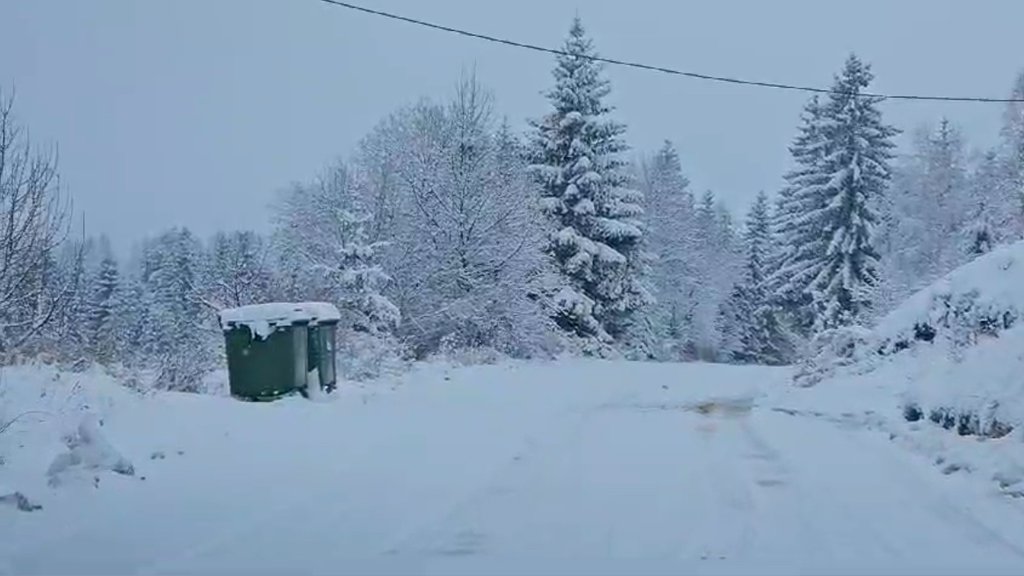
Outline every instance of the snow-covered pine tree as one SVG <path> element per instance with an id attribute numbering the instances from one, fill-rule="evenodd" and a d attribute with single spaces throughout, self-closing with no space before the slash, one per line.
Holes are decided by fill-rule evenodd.
<path id="1" fill-rule="evenodd" d="M 144 267 L 141 248 L 138 254 L 134 254 L 125 261 L 119 279 L 120 286 L 115 295 L 113 304 L 115 352 L 114 361 L 132 369 L 152 367 L 154 364 L 152 355 L 155 327 L 151 317 L 152 309 L 152 294 L 147 291 L 148 286 L 144 281 Z M 151 241 L 146 241 L 147 250 Z"/>
<path id="2" fill-rule="evenodd" d="M 148 255 L 146 285 L 150 310 L 149 338 L 158 371 L 156 385 L 163 388 L 180 391 L 200 391 L 202 377 L 211 367 L 220 333 L 213 323 L 214 313 L 202 303 L 199 286 L 202 270 L 202 245 L 187 228 L 175 228 L 164 233 L 153 242 Z"/>
<path id="3" fill-rule="evenodd" d="M 723 356 L 720 350 L 721 342 L 729 337 L 723 332 L 732 329 L 723 323 L 721 311 L 739 277 L 742 250 L 739 243 L 731 214 L 724 204 L 716 200 L 713 192 L 707 191 L 701 198 L 696 211 L 694 231 L 696 239 L 693 254 L 695 285 L 697 289 L 694 295 L 693 322 L 692 326 L 694 346 L 689 357 L 710 361 L 721 360 Z"/>
<path id="4" fill-rule="evenodd" d="M 698 204 L 695 217 L 695 236 L 697 240 L 693 253 L 695 265 L 694 276 L 700 289 L 695 295 L 695 304 L 693 309 L 692 322 L 693 346 L 687 355 L 690 359 L 715 360 L 717 355 L 717 347 L 723 338 L 719 333 L 719 321 L 716 314 L 725 298 L 729 294 L 721 295 L 716 279 L 718 273 L 714 268 L 721 263 L 716 261 L 721 235 L 715 216 L 716 199 L 712 191 L 706 190 Z"/>
<path id="5" fill-rule="evenodd" d="M 720 314 L 721 350 L 726 360 L 741 363 L 750 363 L 776 365 L 788 361 L 792 352 L 791 338 L 778 319 L 776 306 L 769 300 L 766 282 L 769 262 L 773 252 L 768 196 L 762 191 L 757 197 L 747 216 L 743 238 L 744 262 L 741 279 L 734 285 L 727 301 L 723 303 Z"/>
<path id="6" fill-rule="evenodd" d="M 694 260 L 697 244 L 695 234 L 695 202 L 687 178 L 683 175 L 677 151 L 671 141 L 665 141 L 660 150 L 640 166 L 640 179 L 646 203 L 647 222 L 650 230 L 648 246 L 655 258 L 652 268 L 651 282 L 657 302 L 652 308 L 651 316 L 657 336 L 660 340 L 660 356 L 673 360 L 684 359 L 685 351 L 693 348 L 692 323 L 697 294 L 700 288 L 697 282 Z"/>
<path id="7" fill-rule="evenodd" d="M 875 228 L 879 221 L 877 207 L 888 186 L 891 176 L 889 165 L 894 145 L 891 140 L 899 131 L 883 122 L 878 106 L 880 98 L 862 95 L 873 78 L 870 67 L 851 54 L 835 82 L 821 113 L 821 144 L 824 148 L 819 164 L 809 175 L 811 181 L 795 193 L 793 197 L 806 197 L 809 201 L 794 221 L 794 230 L 786 240 L 798 247 L 798 253 L 791 256 L 778 273 L 790 278 L 795 291 L 810 294 L 815 317 L 814 327 L 817 331 L 864 322 L 872 308 L 873 293 L 878 281 L 878 254 L 874 245 Z"/>
<path id="8" fill-rule="evenodd" d="M 555 87 L 546 94 L 553 110 L 534 124 L 532 169 L 542 188 L 542 207 L 550 218 L 553 227 L 547 252 L 557 263 L 565 284 L 554 298 L 558 307 L 554 319 L 563 329 L 581 336 L 609 343 L 623 336 L 631 325 L 630 316 L 654 301 L 642 279 L 646 261 L 644 250 L 643 198 L 640 192 L 631 188 L 621 155 L 628 148 L 622 139 L 626 126 L 610 119 L 611 108 L 605 101 L 610 92 L 610 82 L 602 76 L 602 66 L 592 59 L 597 54 L 579 18 L 575 18 L 554 69 Z"/>
<path id="9" fill-rule="evenodd" d="M 826 247 L 823 237 L 802 221 L 804 215 L 823 208 L 822 197 L 815 193 L 821 183 L 820 165 L 825 151 L 821 129 L 823 109 L 818 96 L 814 96 L 804 105 L 797 134 L 789 148 L 793 165 L 784 177 L 786 183 L 780 191 L 772 218 L 773 252 L 769 262 L 766 286 L 771 299 L 779 309 L 785 322 L 796 332 L 807 336 L 813 325 L 809 294 L 804 289 L 810 279 L 793 276 L 806 262 L 822 258 Z"/>
<path id="10" fill-rule="evenodd" d="M 95 251 L 95 242 L 91 239 L 67 241 L 54 252 L 52 263 L 53 268 L 43 286 L 44 305 L 49 306 L 63 299 L 64 305 L 56 308 L 52 320 L 37 336 L 38 351 L 57 355 L 61 361 L 73 363 L 77 367 L 83 367 L 89 352 L 89 312 L 88 303 L 90 274 L 87 268 Z"/>
<path id="11" fill-rule="evenodd" d="M 998 188 L 999 172 L 998 156 L 996 150 L 988 150 L 982 156 L 969 176 L 966 222 L 962 231 L 961 248 L 967 259 L 972 259 L 990 251 L 1005 240 L 1005 230 L 997 224 L 1002 220 L 999 211 L 1000 202 L 996 196 Z"/>
<path id="12" fill-rule="evenodd" d="M 92 355 L 100 363 L 107 364 L 113 361 L 118 345 L 118 326 L 117 309 L 120 287 L 120 274 L 117 262 L 106 238 L 101 238 L 98 249 L 100 259 L 97 269 L 90 279 L 87 298 L 88 340 Z"/>

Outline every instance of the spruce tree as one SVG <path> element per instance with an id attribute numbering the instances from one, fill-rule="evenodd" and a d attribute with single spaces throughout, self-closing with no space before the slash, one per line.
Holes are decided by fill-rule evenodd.
<path id="1" fill-rule="evenodd" d="M 655 258 L 652 275 L 652 284 L 657 300 L 651 315 L 655 330 L 669 359 L 681 359 L 683 350 L 692 345 L 691 326 L 696 293 L 700 289 L 696 281 L 693 261 L 696 244 L 695 231 L 695 203 L 687 178 L 683 175 L 677 151 L 671 141 L 666 141 L 657 153 L 641 167 L 644 197 L 646 202 L 650 235 L 649 247 Z"/>
<path id="2" fill-rule="evenodd" d="M 821 147 L 808 171 L 797 178 L 798 186 L 792 194 L 799 207 L 787 221 L 791 229 L 784 238 L 792 250 L 777 274 L 790 280 L 782 287 L 782 294 L 795 293 L 810 297 L 816 331 L 863 322 L 871 311 L 874 289 L 878 283 L 878 255 L 875 245 L 875 228 L 880 219 L 876 207 L 886 192 L 891 177 L 889 162 L 893 155 L 891 138 L 898 133 L 896 129 L 884 123 L 878 107 L 881 98 L 862 95 L 873 78 L 870 67 L 851 54 L 821 109 L 818 141 L 812 149 Z"/>
<path id="3" fill-rule="evenodd" d="M 762 191 L 757 197 L 747 216 L 743 240 L 744 262 L 741 279 L 734 286 L 729 298 L 723 305 L 720 318 L 722 341 L 722 351 L 727 360 L 740 363 L 781 364 L 787 360 L 792 348 L 790 338 L 779 321 L 776 306 L 771 302 L 767 289 L 767 273 L 772 250 L 771 218 L 767 195 Z"/>
<path id="4" fill-rule="evenodd" d="M 999 175 L 998 157 L 995 150 L 989 150 L 984 155 L 969 178 L 967 219 L 962 233 L 961 248 L 966 258 L 971 259 L 991 251 L 994 246 L 1004 241 L 1006 230 L 999 225 L 1004 215 L 999 209 L 1000 203 L 997 194 Z"/>
<path id="5" fill-rule="evenodd" d="M 695 211 L 694 225 L 696 242 L 693 253 L 695 267 L 694 276 L 696 282 L 701 288 L 692 311 L 691 320 L 691 344 L 686 351 L 686 359 L 713 360 L 717 344 L 715 336 L 716 320 L 714 314 L 720 303 L 715 292 L 713 268 L 715 246 L 718 232 L 716 228 L 714 215 L 715 199 L 713 192 L 707 189 L 701 196 Z"/>
<path id="6" fill-rule="evenodd" d="M 151 339 L 154 329 L 151 314 L 150 297 L 140 277 L 141 271 L 133 271 L 125 274 L 122 287 L 117 294 L 113 307 L 114 313 L 115 342 L 118 348 L 114 359 L 128 366 L 147 366 L 151 360 L 149 356 L 154 347 Z"/>
<path id="7" fill-rule="evenodd" d="M 151 259 L 147 285 L 152 327 L 149 335 L 159 370 L 157 385 L 168 389 L 180 391 L 200 391 L 202 376 L 211 365 L 214 350 L 213 339 L 219 332 L 214 326 L 215 315 L 202 304 L 198 284 L 202 271 L 202 246 L 188 228 L 166 231 L 154 243 L 149 255 Z"/>
<path id="8" fill-rule="evenodd" d="M 770 298 L 781 310 L 789 324 L 798 332 L 808 334 L 813 324 L 810 306 L 810 295 L 804 291 L 808 278 L 795 275 L 801 264 L 822 257 L 825 251 L 822 238 L 807 226 L 801 226 L 802 215 L 821 208 L 821 199 L 815 192 L 822 179 L 818 171 L 824 151 L 822 139 L 822 106 L 817 95 L 806 104 L 800 117 L 801 122 L 797 135 L 789 148 L 794 166 L 784 176 L 786 184 L 780 191 L 772 218 L 772 233 L 775 238 L 766 285 Z"/>
<path id="9" fill-rule="evenodd" d="M 552 229 L 546 249 L 561 273 L 563 285 L 554 296 L 554 319 L 563 329 L 581 336 L 609 342 L 624 336 L 631 326 L 631 316 L 653 301 L 642 279 L 647 264 L 644 249 L 643 198 L 640 192 L 631 188 L 621 155 L 628 148 L 622 139 L 626 127 L 610 118 L 612 108 L 604 101 L 610 92 L 610 82 L 603 77 L 602 66 L 592 59 L 596 54 L 580 20 L 575 18 L 554 70 L 555 87 L 546 94 L 553 109 L 534 125 L 532 148 L 533 171 L 541 188 L 542 208 L 551 220 Z"/>
<path id="10" fill-rule="evenodd" d="M 101 246 L 101 258 L 98 269 L 91 279 L 87 303 L 88 313 L 89 344 L 96 360 L 102 363 L 112 362 L 117 346 L 118 331 L 117 312 L 117 305 L 120 280 L 118 265 L 105 241 Z"/>

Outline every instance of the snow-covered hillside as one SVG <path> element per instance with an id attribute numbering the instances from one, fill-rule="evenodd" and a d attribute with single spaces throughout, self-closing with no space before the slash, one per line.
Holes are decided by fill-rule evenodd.
<path id="1" fill-rule="evenodd" d="M 997 437 L 1012 427 L 1024 427 L 1024 381 L 1019 377 L 1024 371 L 1024 324 L 1019 322 L 1024 310 L 1024 241 L 1002 247 L 956 270 L 914 295 L 881 320 L 872 332 L 850 329 L 833 338 L 833 346 L 803 368 L 800 378 L 812 384 L 835 376 L 841 379 L 858 376 L 863 383 L 878 381 L 886 390 L 901 393 L 908 408 L 919 407 L 927 416 L 936 411 L 952 411 L 977 416 L 978 422 L 969 423 L 970 432 Z"/>
<path id="2" fill-rule="evenodd" d="M 8 404 L 44 412 L 20 421 L 0 438 L 1 480 L 44 508 L 31 513 L 0 505 L 0 573 L 153 574 L 631 573 L 874 573 L 897 574 L 1020 573 L 1024 568 L 1024 517 L 1021 506 L 972 473 L 944 474 L 903 439 L 950 433 L 922 425 L 916 436 L 900 418 L 893 394 L 883 391 L 863 395 L 892 410 L 850 412 L 851 383 L 834 382 L 806 390 L 789 386 L 789 369 L 566 360 L 560 362 L 455 368 L 429 363 L 394 381 L 343 387 L 330 402 L 314 403 L 297 397 L 268 404 L 166 392 L 138 397 L 98 373 L 73 376 L 30 367 L 5 370 Z M 83 412 L 94 414 L 104 440 L 132 466 L 132 475 L 72 466 L 57 486 L 48 486 L 47 467 L 68 450 L 60 436 L 77 425 Z M 902 427 L 900 437 L 887 434 L 881 426 Z"/>
<path id="3" fill-rule="evenodd" d="M 932 459 L 938 470 L 948 474 L 961 473 L 991 484 L 994 491 L 1016 498 L 1024 497 L 1024 351 L 1024 323 L 1019 322 L 1024 310 L 1024 241 L 999 248 L 958 269 L 913 296 L 879 322 L 874 331 L 846 330 L 836 335 L 822 353 L 802 367 L 797 382 L 817 385 L 792 398 L 802 411 L 843 411 L 849 415 L 846 419 L 887 432 L 909 448 Z"/>

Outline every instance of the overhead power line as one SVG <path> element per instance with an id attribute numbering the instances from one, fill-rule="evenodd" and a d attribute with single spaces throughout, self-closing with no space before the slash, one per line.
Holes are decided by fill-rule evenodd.
<path id="1" fill-rule="evenodd" d="M 715 82 L 775 89 L 823 94 L 834 93 L 833 89 L 773 82 L 759 81 L 724 76 L 712 75 L 605 57 L 574 54 L 561 50 L 465 30 L 366 7 L 339 0 L 319 0 L 327 4 L 381 17 L 463 36 L 523 49 L 555 55 L 572 56 L 608 64 Z M 1024 99 L 910 94 L 888 94 L 861 92 L 859 96 L 901 100 L 990 103 L 1024 103 Z"/>

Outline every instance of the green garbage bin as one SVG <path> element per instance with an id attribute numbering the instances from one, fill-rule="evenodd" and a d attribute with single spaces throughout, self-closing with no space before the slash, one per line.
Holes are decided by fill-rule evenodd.
<path id="1" fill-rule="evenodd" d="M 336 386 L 335 361 L 335 344 L 337 321 L 321 321 L 314 325 L 309 326 L 307 330 L 308 337 L 307 342 L 307 365 L 309 372 L 309 377 L 317 379 L 321 388 L 329 392 L 334 390 Z"/>
<path id="2" fill-rule="evenodd" d="M 272 400 L 295 392 L 318 393 L 322 390 L 331 390 L 336 386 L 334 340 L 340 315 L 334 306 L 326 303 L 313 302 L 309 303 L 267 303 L 222 310 L 219 315 L 225 341 L 231 395 L 237 398 L 251 400 Z"/>

